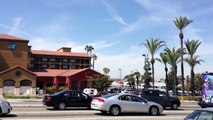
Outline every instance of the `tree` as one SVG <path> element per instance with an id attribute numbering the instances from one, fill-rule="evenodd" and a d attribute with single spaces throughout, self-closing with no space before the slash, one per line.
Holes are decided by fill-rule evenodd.
<path id="1" fill-rule="evenodd" d="M 154 79 L 155 81 L 154 74 L 154 69 L 155 57 L 154 56 L 157 51 L 162 47 L 165 46 L 165 41 L 161 41 L 160 39 L 155 38 L 151 38 L 148 40 L 147 38 L 145 43 L 142 43 L 148 50 L 151 55 L 151 59 L 152 71 L 152 77 L 153 81 L 152 79 L 153 85 L 153 90 L 154 88 Z"/>
<path id="2" fill-rule="evenodd" d="M 182 51 L 182 49 L 180 49 L 180 48 L 176 50 L 175 48 L 171 49 L 167 48 L 164 50 L 167 55 L 166 54 L 166 58 L 169 64 L 170 64 L 172 68 L 173 78 L 173 85 L 174 83 L 173 90 L 173 95 L 176 96 L 176 91 L 177 93 L 176 89 L 177 83 L 177 64 L 180 60 L 181 55 Z"/>
<path id="3" fill-rule="evenodd" d="M 181 69 L 182 83 L 182 94 L 184 94 L 184 72 L 183 57 L 183 53 L 184 55 L 183 50 L 183 40 L 184 36 L 183 33 L 183 29 L 189 25 L 189 24 L 193 22 L 193 20 L 189 20 L 188 18 L 184 16 L 185 17 L 179 16 L 181 17 L 177 18 L 174 20 L 173 21 L 176 26 L 179 30 L 180 31 L 179 36 L 181 44 L 182 53 L 181 54 Z"/>
<path id="4" fill-rule="evenodd" d="M 131 75 L 126 75 L 124 78 L 128 83 L 130 87 L 130 88 L 135 89 L 135 83 L 133 74 L 129 74 Z"/>
<path id="5" fill-rule="evenodd" d="M 151 74 L 148 72 L 144 72 L 143 76 L 142 74 L 142 78 L 144 81 L 144 88 L 147 89 L 150 87 L 150 82 L 152 79 Z"/>
<path id="6" fill-rule="evenodd" d="M 201 43 L 201 42 L 198 41 L 200 40 L 190 40 L 192 41 L 187 40 L 185 43 L 188 56 L 188 57 L 184 59 L 188 64 L 191 68 L 191 87 L 192 95 L 195 95 L 194 79 L 195 74 L 194 72 L 194 68 L 196 65 L 202 63 L 200 62 L 205 62 L 201 59 L 198 59 L 199 56 L 194 54 L 196 53 L 196 52 Z"/>
<path id="7" fill-rule="evenodd" d="M 103 91 L 111 85 L 111 82 L 109 80 L 109 76 L 103 75 L 94 75 L 96 76 L 89 77 L 89 79 L 90 87 L 95 88 L 100 92 L 101 91 Z"/>
<path id="8" fill-rule="evenodd" d="M 139 80 L 141 76 L 140 72 L 134 72 L 133 75 L 135 79 L 136 77 L 136 81 L 137 89 L 138 89 Z"/>
<path id="9" fill-rule="evenodd" d="M 166 90 L 167 94 L 168 92 L 168 71 L 167 64 L 168 62 L 166 54 L 167 55 L 166 53 L 160 53 L 160 59 L 157 58 L 155 59 L 164 64 L 165 76 Z"/>
<path id="10" fill-rule="evenodd" d="M 194 85 L 196 89 L 196 91 L 201 91 L 202 89 L 202 74 L 201 73 L 197 73 L 195 76 L 195 80 L 194 83 L 195 81 Z"/>
<path id="11" fill-rule="evenodd" d="M 95 60 L 97 60 L 97 56 L 94 54 L 92 56 L 93 62 L 93 66 L 92 64 L 93 67 L 93 71 L 94 69 Z"/>
<path id="12" fill-rule="evenodd" d="M 89 45 L 87 45 L 86 44 L 85 49 L 87 52 L 88 53 L 89 53 L 91 57 L 92 54 L 93 49 L 94 50 L 93 46 Z"/>
<path id="13" fill-rule="evenodd" d="M 106 67 L 102 69 L 104 70 L 103 71 L 105 75 L 108 75 L 110 71 L 110 69 Z"/>

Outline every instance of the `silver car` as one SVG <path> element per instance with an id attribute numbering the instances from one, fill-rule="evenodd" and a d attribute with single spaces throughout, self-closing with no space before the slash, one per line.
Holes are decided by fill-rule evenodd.
<path id="1" fill-rule="evenodd" d="M 213 108 L 202 108 L 204 109 L 199 109 L 194 111 L 184 118 L 184 120 L 212 120 L 213 118 Z"/>
<path id="2" fill-rule="evenodd" d="M 163 112 L 163 107 L 159 104 L 152 102 L 146 100 L 142 98 L 132 94 L 124 93 L 115 93 L 113 94 L 108 94 L 101 97 L 94 97 L 91 103 L 91 108 L 96 110 L 101 111 L 102 114 L 106 114 L 109 113 L 112 115 L 118 115 L 121 113 L 128 112 L 128 113 L 132 112 L 137 113 L 148 113 L 152 115 L 157 115 Z"/>
<path id="3" fill-rule="evenodd" d="M 9 114 L 12 110 L 12 108 L 9 102 L 5 100 L 0 99 L 0 115 L 4 115 Z"/>

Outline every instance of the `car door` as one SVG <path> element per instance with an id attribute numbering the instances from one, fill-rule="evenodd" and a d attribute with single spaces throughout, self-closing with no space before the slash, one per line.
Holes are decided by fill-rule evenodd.
<path id="1" fill-rule="evenodd" d="M 139 97 L 132 95 L 131 96 L 130 102 L 131 101 L 132 102 L 133 112 L 148 112 L 149 110 L 149 104 L 148 106 L 147 101 Z"/>
<path id="2" fill-rule="evenodd" d="M 63 95 L 66 96 L 65 99 L 66 102 L 68 107 L 76 107 L 77 105 L 76 106 L 77 100 L 76 95 L 76 91 L 69 91 Z"/>
<path id="3" fill-rule="evenodd" d="M 77 94 L 77 98 L 76 105 L 79 107 L 88 107 L 90 104 L 89 96 L 81 92 L 78 92 Z"/>
<path id="4" fill-rule="evenodd" d="M 128 95 L 122 95 L 118 97 L 120 108 L 121 106 L 121 111 L 124 112 L 132 112 L 133 110 L 133 102 L 130 101 L 130 96 Z"/>
<path id="5" fill-rule="evenodd" d="M 167 94 L 163 92 L 159 91 L 159 104 L 161 104 L 163 106 L 170 106 L 171 104 L 171 102 Z"/>

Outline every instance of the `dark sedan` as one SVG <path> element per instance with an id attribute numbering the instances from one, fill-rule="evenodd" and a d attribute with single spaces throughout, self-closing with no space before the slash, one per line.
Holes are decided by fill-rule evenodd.
<path id="1" fill-rule="evenodd" d="M 86 94 L 85 93 L 72 90 L 64 90 L 66 91 L 61 91 L 54 94 L 48 95 L 45 96 L 43 100 L 43 105 L 50 106 L 50 107 L 54 107 L 54 109 L 58 109 L 63 110 L 67 108 L 68 107 L 88 107 L 86 108 L 90 109 L 90 104 L 92 100 L 92 97 L 91 97 Z"/>

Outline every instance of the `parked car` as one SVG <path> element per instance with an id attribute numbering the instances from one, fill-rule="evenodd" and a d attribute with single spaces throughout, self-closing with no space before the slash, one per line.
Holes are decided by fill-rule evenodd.
<path id="1" fill-rule="evenodd" d="M 179 99 L 177 97 L 173 97 L 168 94 L 165 92 L 159 90 L 155 90 L 147 89 L 148 90 L 143 90 L 138 92 L 138 95 L 150 101 L 155 102 L 161 105 L 161 107 L 162 105 L 164 109 L 167 107 L 171 107 L 171 109 L 175 110 L 179 109 L 177 108 L 180 107 L 181 103 Z"/>
<path id="2" fill-rule="evenodd" d="M 130 112 L 139 113 L 148 113 L 152 115 L 157 115 L 163 112 L 163 108 L 160 104 L 148 101 L 142 98 L 132 94 L 124 93 L 111 93 L 113 94 L 108 94 L 101 97 L 94 97 L 91 103 L 91 108 L 99 111 L 103 114 L 105 114 L 109 113 L 114 116 L 125 112 L 132 113 Z"/>
<path id="3" fill-rule="evenodd" d="M 184 118 L 184 120 L 212 120 L 213 118 L 213 108 L 202 108 L 204 109 L 199 109 L 194 111 Z"/>
<path id="4" fill-rule="evenodd" d="M 5 115 L 9 114 L 12 110 L 12 107 L 8 101 L 0 99 L 0 115 Z"/>
<path id="5" fill-rule="evenodd" d="M 85 88 L 83 91 L 84 93 L 90 96 L 93 96 L 98 94 L 98 93 L 97 89 L 93 88 Z"/>
<path id="6" fill-rule="evenodd" d="M 68 107 L 85 107 L 90 108 L 90 104 L 92 100 L 92 97 L 82 92 L 80 92 L 72 90 L 64 90 L 66 91 L 61 91 L 54 94 L 48 95 L 45 96 L 43 100 L 43 105 L 54 107 L 56 109 L 64 110 L 65 109 Z"/>

